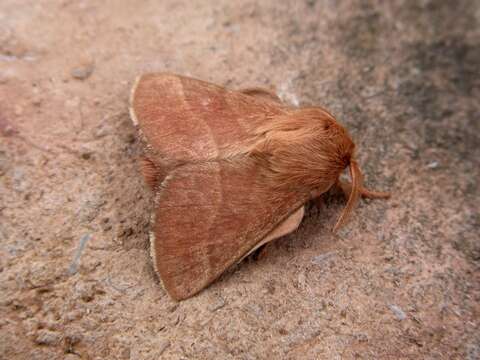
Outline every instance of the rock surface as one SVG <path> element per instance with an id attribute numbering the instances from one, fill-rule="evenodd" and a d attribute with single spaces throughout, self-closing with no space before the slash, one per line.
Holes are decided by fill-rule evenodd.
<path id="1" fill-rule="evenodd" d="M 0 4 L 0 128 L 0 359 L 21 359 L 369 359 L 476 359 L 480 351 L 480 219 L 479 215 L 480 141 L 480 78 L 480 3 L 476 1 L 249 1 L 76 1 L 54 0 L 45 2 L 4 0 Z M 282 98 L 292 104 L 325 106 L 350 130 L 358 146 L 358 157 L 370 187 L 390 190 L 394 195 L 390 201 L 362 201 L 352 220 L 336 236 L 329 232 L 345 201 L 340 195 L 328 194 L 321 205 L 311 204 L 298 231 L 277 241 L 261 259 L 247 259 L 198 296 L 177 304 L 168 297 L 155 277 L 148 253 L 148 226 L 152 197 L 142 180 L 136 160 L 139 150 L 127 108 L 130 87 L 135 76 L 146 71 L 173 71 L 236 88 L 254 86 L 275 87 Z M 81 82 L 71 76 L 85 58 L 95 64 L 95 70 L 81 73 Z M 92 236 L 80 251 L 80 241 L 87 233 Z M 68 271 L 79 253 L 74 271 Z"/>

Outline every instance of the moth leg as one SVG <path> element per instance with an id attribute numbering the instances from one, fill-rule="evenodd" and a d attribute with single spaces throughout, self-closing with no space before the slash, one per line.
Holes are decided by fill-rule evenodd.
<path id="1" fill-rule="evenodd" d="M 242 93 L 250 96 L 259 97 L 267 100 L 274 101 L 281 104 L 282 102 L 281 100 L 275 92 L 263 88 L 257 87 L 252 87 L 250 88 L 246 88 L 238 90 Z"/>
<path id="2" fill-rule="evenodd" d="M 367 188 L 361 187 L 360 192 L 361 196 L 365 198 L 376 199 L 383 199 L 391 197 L 390 193 L 386 192 L 375 191 L 366 189 Z M 352 184 L 348 182 L 339 179 L 336 184 L 344 193 L 347 198 L 348 198 L 352 189 Z"/>
<path id="3" fill-rule="evenodd" d="M 146 183 L 150 188 L 150 189 L 154 190 L 155 188 L 159 183 L 161 179 L 161 175 L 160 172 L 157 167 L 152 160 L 145 156 L 143 156 L 140 160 L 140 167 Z"/>

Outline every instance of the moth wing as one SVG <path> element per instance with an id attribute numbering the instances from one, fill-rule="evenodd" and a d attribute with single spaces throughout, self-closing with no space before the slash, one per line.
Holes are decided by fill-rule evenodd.
<path id="1" fill-rule="evenodd" d="M 282 104 L 282 102 L 278 95 L 274 92 L 274 91 L 258 87 L 251 87 L 249 88 L 244 88 L 239 90 L 241 93 L 252 96 L 258 97 L 264 100 L 276 102 L 278 104 Z"/>
<path id="2" fill-rule="evenodd" d="M 249 137 L 250 131 L 265 123 L 268 118 L 285 112 L 286 108 L 279 102 L 272 101 L 261 91 L 255 89 L 251 92 L 232 91 L 203 81 L 167 73 L 150 73 L 138 77 L 132 89 L 130 103 L 130 112 L 132 120 L 140 129 L 146 141 L 150 146 L 150 155 L 160 166 L 216 158 L 222 148 L 240 143 Z"/>
<path id="3" fill-rule="evenodd" d="M 300 209 L 308 197 L 292 191 L 281 191 L 268 186 L 259 168 L 251 161 L 247 160 L 243 162 L 207 162 L 200 164 L 187 164 L 175 170 L 166 178 L 156 195 L 155 219 L 152 230 L 151 247 L 154 264 L 166 289 L 172 297 L 178 300 L 187 298 L 195 294 L 218 278 L 226 269 L 235 264 L 257 247 L 288 218 L 295 215 L 299 224 Z"/>

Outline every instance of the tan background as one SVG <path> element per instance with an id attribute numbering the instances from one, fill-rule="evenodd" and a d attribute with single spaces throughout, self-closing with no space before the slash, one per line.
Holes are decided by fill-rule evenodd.
<path id="1" fill-rule="evenodd" d="M 480 359 L 479 208 L 480 145 L 479 126 L 480 3 L 476 1 L 226 1 L 67 1 L 1 0 L 0 5 L 0 359 L 394 359 Z M 139 149 L 127 110 L 129 89 L 135 76 L 143 71 L 174 71 L 235 88 L 249 86 L 275 86 L 281 98 L 292 104 L 319 104 L 329 109 L 348 127 L 357 143 L 359 159 L 370 187 L 392 190 L 394 197 L 389 201 L 363 201 L 351 222 L 336 236 L 329 232 L 345 202 L 339 194 L 328 194 L 321 206 L 310 205 L 299 231 L 276 242 L 263 260 L 248 259 L 195 298 L 176 304 L 164 293 L 154 275 L 148 253 L 148 221 L 152 197 L 141 179 L 136 161 Z M 83 235 L 91 234 L 81 257 L 76 275 L 68 272 Z"/>

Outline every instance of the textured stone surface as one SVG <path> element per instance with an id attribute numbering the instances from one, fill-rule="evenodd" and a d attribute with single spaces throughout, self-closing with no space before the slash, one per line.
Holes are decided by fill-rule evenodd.
<path id="1" fill-rule="evenodd" d="M 3 0 L 0 4 L 0 359 L 227 359 L 476 358 L 479 352 L 480 272 L 479 213 L 480 139 L 479 67 L 480 59 L 480 3 L 476 1 L 220 1 L 27 1 Z M 329 231 L 344 204 L 344 198 L 330 193 L 321 206 L 311 205 L 298 232 L 278 240 L 263 259 L 247 259 L 198 296 L 177 305 L 165 294 L 154 275 L 148 253 L 148 224 L 152 197 L 141 178 L 136 160 L 139 150 L 128 116 L 127 105 L 130 85 L 138 73 L 163 70 L 181 73 L 235 88 L 253 86 L 274 86 L 285 101 L 299 105 L 320 104 L 331 110 L 350 130 L 358 145 L 358 156 L 369 186 L 393 191 L 390 201 L 363 201 L 351 222 L 336 236 Z M 72 70 L 89 63 L 96 65 L 81 81 L 72 78 Z M 79 249 L 79 241 L 91 233 L 74 271 L 68 271 Z"/>

